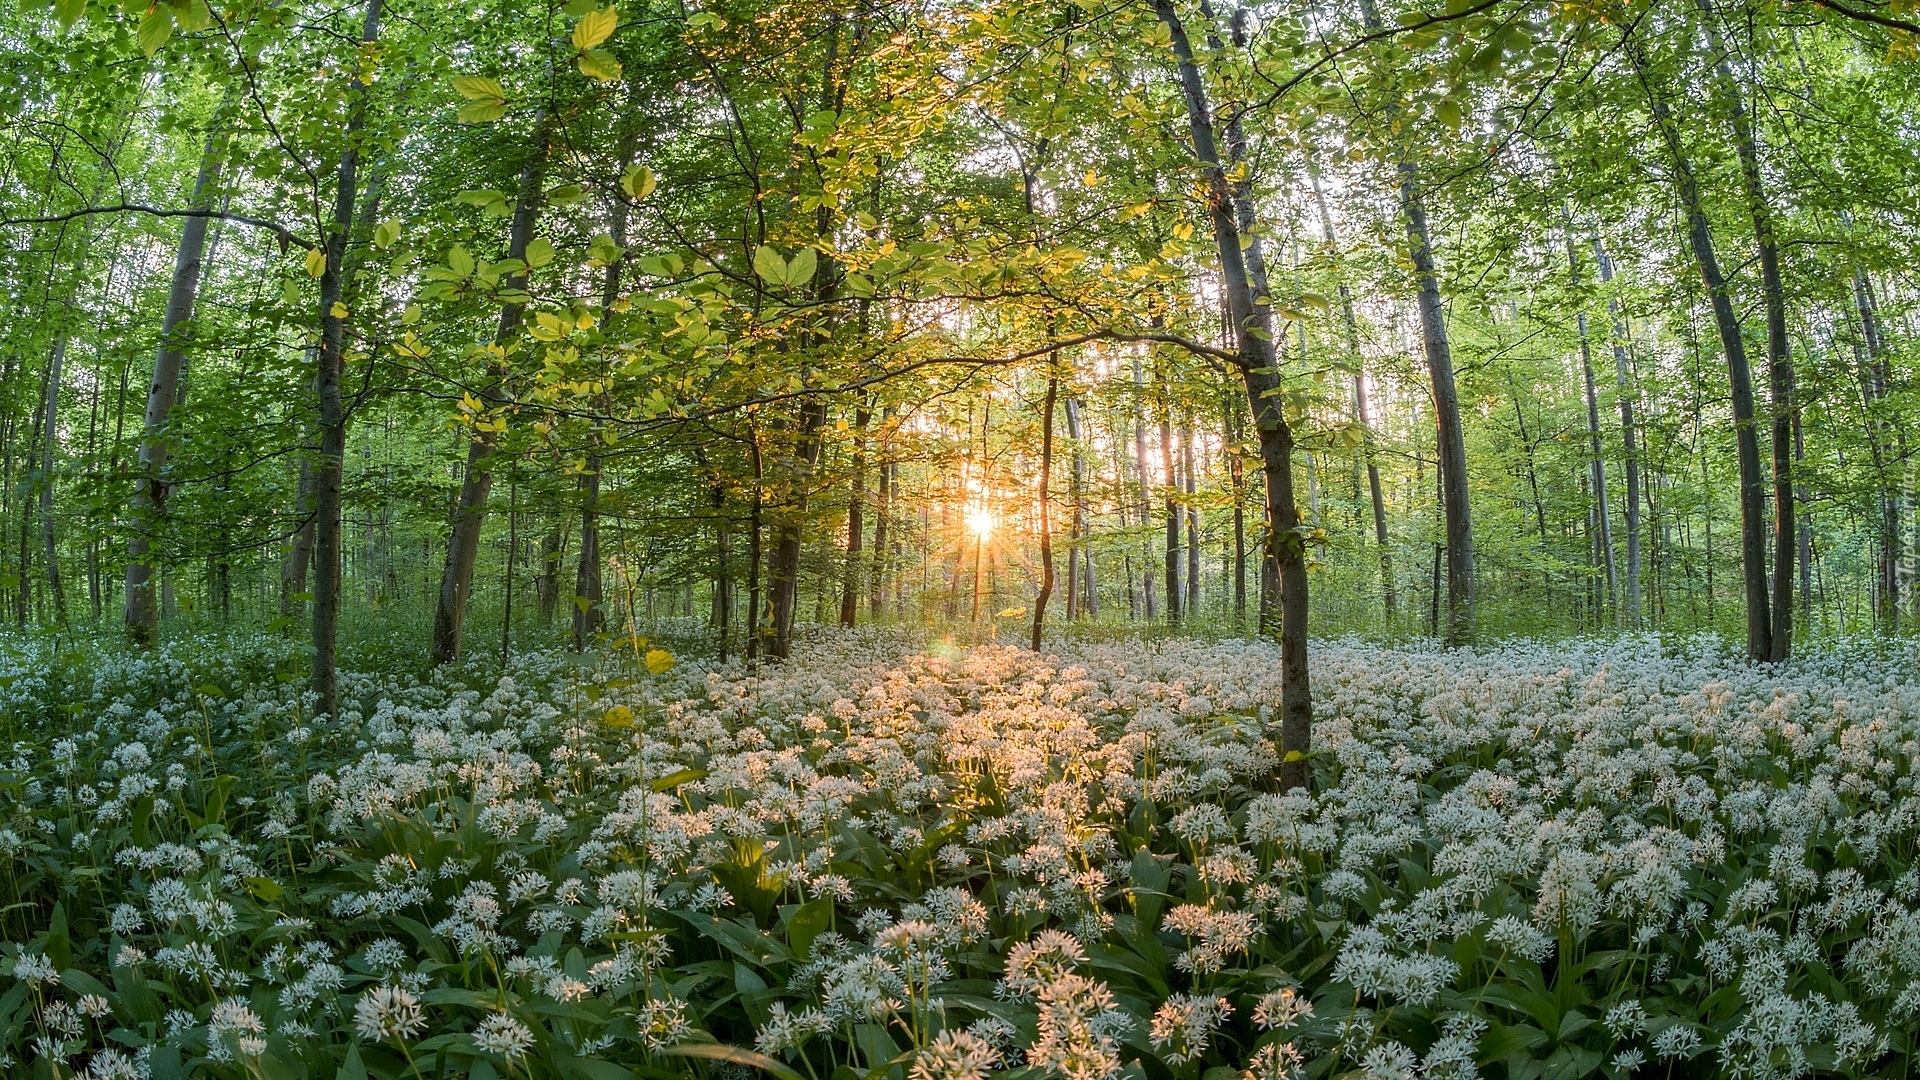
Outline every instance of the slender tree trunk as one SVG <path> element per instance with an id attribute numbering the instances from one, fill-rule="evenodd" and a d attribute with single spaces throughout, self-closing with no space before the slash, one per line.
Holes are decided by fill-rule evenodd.
<path id="1" fill-rule="evenodd" d="M 439 590 L 430 656 L 436 665 L 452 661 L 460 656 L 467 605 L 492 483 L 491 459 L 499 434 L 490 428 L 474 432 L 469 442 L 466 470 L 455 513 Z M 540 207 L 542 182 L 548 152 L 549 124 L 544 116 L 536 121 L 535 141 L 522 165 L 506 257 L 524 261 Z M 494 340 L 495 346 L 504 346 L 520 328 L 524 305 L 516 301 L 502 305 Z M 502 361 L 489 360 L 487 374 L 489 385 L 481 397 L 494 404 L 508 370 Z M 506 289 L 525 290 L 527 275 L 523 272 L 502 279 Z"/>
<path id="2" fill-rule="evenodd" d="M 342 486 L 346 425 L 340 382 L 344 364 L 346 310 L 342 302 L 346 287 L 344 264 L 358 191 L 359 139 L 365 123 L 368 86 L 356 73 L 352 83 L 355 98 L 347 124 L 330 231 L 324 239 L 324 266 L 320 283 L 320 329 L 316 379 L 320 444 L 314 471 L 315 512 L 313 554 L 314 571 L 313 658 L 312 684 L 318 698 L 316 713 L 331 715 L 338 711 L 336 654 L 342 571 Z M 384 0 L 368 0 L 362 31 L 362 44 L 377 42 Z"/>
<path id="3" fill-rule="evenodd" d="M 1216 142 L 1213 121 L 1199 67 L 1172 0 L 1155 0 L 1155 12 L 1170 31 L 1188 116 L 1191 143 L 1208 181 L 1207 206 L 1221 266 L 1224 298 L 1234 326 L 1238 359 L 1261 452 L 1271 528 L 1267 542 L 1279 582 L 1282 689 L 1279 785 L 1284 789 L 1312 787 L 1312 775 L 1307 756 L 1310 748 L 1312 714 L 1307 659 L 1308 588 L 1304 545 L 1294 499 L 1292 466 L 1293 434 L 1279 406 L 1280 382 L 1269 305 L 1259 302 L 1267 297 L 1260 233 L 1245 229 L 1256 221 L 1250 181 L 1230 183 Z M 1244 146 L 1236 119 L 1227 126 L 1229 146 Z"/>
<path id="4" fill-rule="evenodd" d="M 1575 313 L 1584 382 L 1589 448 L 1589 470 L 1594 502 L 1596 525 L 1595 548 L 1604 572 L 1606 608 L 1614 609 L 1617 604 L 1618 580 L 1613 550 L 1611 514 L 1600 425 L 1596 383 L 1587 317 L 1583 306 Z M 1579 263 L 1569 212 L 1565 241 L 1572 284 L 1577 292 L 1580 282 Z"/>
<path id="5" fill-rule="evenodd" d="M 64 625 L 67 620 L 65 593 L 57 552 L 57 532 L 55 516 L 55 451 L 58 439 L 58 404 L 70 333 L 64 328 L 56 338 L 48 360 L 44 394 L 38 499 L 45 574 L 54 607 L 56 624 Z"/>
<path id="6" fill-rule="evenodd" d="M 1187 547 L 1186 611 L 1190 619 L 1200 611 L 1202 584 L 1200 550 L 1201 534 L 1197 495 L 1197 486 L 1193 434 L 1190 420 L 1181 433 L 1182 467 L 1185 487 Z"/>
<path id="7" fill-rule="evenodd" d="M 1796 378 L 1787 325 L 1786 305 L 1774 221 L 1761 170 L 1758 142 L 1752 122 L 1741 98 L 1742 89 L 1725 57 L 1710 0 L 1695 0 L 1706 21 L 1710 41 L 1722 55 L 1716 66 L 1733 139 L 1755 236 L 1767 330 L 1767 350 L 1771 412 L 1771 463 L 1774 503 L 1774 542 L 1768 659 L 1778 661 L 1789 658 L 1793 634 L 1795 569 L 1798 547 L 1793 480 L 1793 452 Z"/>
<path id="8" fill-rule="evenodd" d="M 1134 459 L 1135 473 L 1138 483 L 1138 499 L 1137 508 L 1139 523 L 1144 532 L 1152 521 L 1150 477 L 1146 447 L 1145 384 L 1143 371 L 1137 356 L 1133 363 L 1133 379 L 1135 390 L 1133 425 Z M 1147 539 L 1143 556 L 1141 585 L 1143 614 L 1146 620 L 1153 621 L 1158 617 L 1158 608 L 1153 587 L 1151 567 L 1151 542 Z"/>
<path id="9" fill-rule="evenodd" d="M 1163 483 L 1163 509 L 1165 517 L 1165 545 L 1164 572 L 1166 595 L 1166 612 L 1169 625 L 1178 626 L 1181 622 L 1184 603 L 1184 590 L 1182 582 L 1182 510 L 1179 497 L 1180 487 L 1176 473 L 1177 449 L 1173 440 L 1170 418 L 1170 405 L 1164 401 L 1164 386 L 1159 432 Z"/>
<path id="10" fill-rule="evenodd" d="M 868 583 L 868 611 L 870 620 L 878 620 L 883 614 L 889 569 L 888 563 L 891 521 L 894 512 L 893 495 L 895 464 L 886 458 L 885 450 L 892 407 L 885 407 L 882 412 L 881 429 L 875 449 L 881 460 L 876 489 L 876 507 L 872 554 Z"/>
<path id="11" fill-rule="evenodd" d="M 131 640 L 142 647 L 153 644 L 157 611 L 152 587 L 153 565 L 150 557 L 152 539 L 164 514 L 168 487 L 163 475 L 169 450 L 165 433 L 171 410 L 177 399 L 185 353 L 182 327 L 193 318 L 210 221 L 208 217 L 187 217 L 184 223 L 163 317 L 161 334 L 146 404 L 143 433 L 131 503 L 125 585 L 124 625 Z M 189 203 L 191 209 L 210 209 L 226 153 L 225 130 L 227 109 L 223 106 L 211 122 Z"/>
<path id="12" fill-rule="evenodd" d="M 1611 326 L 1610 341 L 1615 370 L 1623 449 L 1623 468 L 1625 487 L 1624 518 L 1626 530 L 1624 616 L 1627 627 L 1638 629 L 1641 616 L 1641 526 L 1639 505 L 1641 481 L 1633 384 L 1630 377 L 1627 347 L 1629 332 L 1617 298 L 1609 295 L 1608 304 Z M 1591 240 L 1602 286 L 1611 284 L 1614 275 L 1612 263 L 1599 236 L 1596 232 Z"/>
<path id="13" fill-rule="evenodd" d="M 1751 372 L 1739 320 L 1717 258 L 1699 184 L 1664 98 L 1653 89 L 1637 44 L 1630 42 L 1626 50 L 1647 94 L 1653 116 L 1672 158 L 1679 197 L 1687 220 L 1687 239 L 1710 299 L 1729 372 L 1740 476 L 1743 577 L 1747 610 L 1747 646 L 1750 659 L 1761 662 L 1773 658 L 1773 620 L 1771 616 L 1767 564 L 1766 496 L 1759 451 Z"/>
<path id="14" fill-rule="evenodd" d="M 862 585 L 860 578 L 863 567 L 864 506 L 866 465 L 866 428 L 870 418 L 870 409 L 864 405 L 856 409 L 851 488 L 847 517 L 847 542 L 843 575 L 843 586 L 839 616 L 839 625 L 850 628 L 856 624 Z"/>
<path id="15" fill-rule="evenodd" d="M 1043 406 L 1041 455 L 1037 488 L 1039 537 L 1042 569 L 1042 579 L 1034 606 L 1031 634 L 1031 649 L 1036 652 L 1040 651 L 1046 609 L 1054 589 L 1055 572 L 1051 540 L 1051 517 L 1050 486 L 1053 448 L 1053 419 L 1058 387 L 1058 376 L 1050 374 Z"/>

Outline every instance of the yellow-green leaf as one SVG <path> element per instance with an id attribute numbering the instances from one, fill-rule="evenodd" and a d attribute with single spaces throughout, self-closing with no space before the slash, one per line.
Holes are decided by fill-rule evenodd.
<path id="1" fill-rule="evenodd" d="M 88 0 L 55 0 L 55 12 L 58 19 L 64 27 L 70 27 L 83 17 L 88 5 Z"/>
<path id="2" fill-rule="evenodd" d="M 401 223 L 396 219 L 389 219 L 376 226 L 373 237 L 373 243 L 378 248 L 384 250 L 392 246 L 397 240 L 401 233 Z"/>
<path id="3" fill-rule="evenodd" d="M 583 51 L 595 49 L 609 37 L 617 27 L 619 21 L 616 8 L 609 7 L 589 12 L 580 19 L 573 31 L 571 40 L 575 48 Z"/>
<path id="4" fill-rule="evenodd" d="M 166 5 L 156 3 L 148 9 L 138 24 L 137 35 L 138 44 L 145 55 L 152 56 L 170 37 L 173 30 L 173 19 L 170 8 Z"/>
<path id="5" fill-rule="evenodd" d="M 305 269 L 309 276 L 317 279 L 325 273 L 327 260 L 325 250 L 318 248 L 312 248 L 306 254 L 304 260 Z"/>
<path id="6" fill-rule="evenodd" d="M 502 84 L 492 78 L 468 75 L 454 75 L 451 80 L 453 89 L 462 97 L 469 100 L 506 100 L 507 94 Z"/>
<path id="7" fill-rule="evenodd" d="M 771 285 L 782 285 L 786 283 L 787 263 L 777 250 L 771 245 L 762 245 L 755 252 L 753 263 L 756 274 Z"/>
<path id="8" fill-rule="evenodd" d="M 786 266 L 785 283 L 790 286 L 799 286 L 812 280 L 817 268 L 817 253 L 813 247 L 800 247 Z"/>
<path id="9" fill-rule="evenodd" d="M 337 319 L 344 319 L 348 317 L 349 310 L 344 303 L 337 301 L 331 305 L 329 312 L 330 316 Z"/>
<path id="10" fill-rule="evenodd" d="M 651 170 L 643 166 L 632 166 L 624 170 L 621 179 L 621 186 L 628 196 L 636 200 L 644 200 L 656 189 L 657 179 Z"/>
<path id="11" fill-rule="evenodd" d="M 500 119 L 506 113 L 506 102 L 501 99 L 491 101 L 472 101 L 465 104 L 458 110 L 457 119 L 460 123 L 485 123 Z"/>
<path id="12" fill-rule="evenodd" d="M 535 237 L 527 243 L 525 255 L 525 261 L 530 268 L 538 268 L 546 266 L 554 260 L 555 252 L 550 242 L 544 239 Z"/>
<path id="13" fill-rule="evenodd" d="M 622 67 L 619 61 L 610 53 L 602 49 L 593 49 L 585 52 L 578 59 L 578 67 L 582 74 L 601 81 L 616 81 L 622 76 Z"/>

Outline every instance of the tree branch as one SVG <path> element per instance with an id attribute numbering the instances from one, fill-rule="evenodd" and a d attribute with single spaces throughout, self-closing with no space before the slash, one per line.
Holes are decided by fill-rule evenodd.
<path id="1" fill-rule="evenodd" d="M 138 204 L 122 203 L 113 205 L 88 207 L 57 215 L 0 219 L 0 227 L 19 225 L 55 224 L 93 215 L 124 213 L 138 213 L 156 217 L 214 218 L 257 227 L 273 232 L 284 250 L 291 245 L 297 245 L 306 250 L 319 246 L 299 236 L 286 227 L 275 222 L 234 213 L 209 209 L 167 209 Z"/>

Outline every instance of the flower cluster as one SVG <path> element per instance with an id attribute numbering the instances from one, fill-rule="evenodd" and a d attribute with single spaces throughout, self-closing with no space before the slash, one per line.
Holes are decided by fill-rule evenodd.
<path id="1" fill-rule="evenodd" d="M 1323 642 L 1314 648 L 1317 790 L 1276 786 L 1280 664 L 1263 643 L 1186 641 L 927 651 L 902 633 L 816 633 L 787 665 L 710 667 L 653 647 L 581 659 L 534 653 L 499 666 L 344 674 L 340 715 L 314 716 L 289 645 L 268 637 L 186 640 L 142 656 L 0 639 L 0 705 L 11 741 L 0 774 L 0 941 L 0 1067 L 108 1080 L 159 1075 L 577 1075 L 582 1059 L 648 1064 L 652 1072 L 898 1070 L 912 1080 L 979 1080 L 1009 1072 L 1095 1080 L 1151 1059 L 1150 1075 L 1469 1077 L 1484 1067 L 1617 1077 L 1668 1066 L 1748 1077 L 1903 1074 L 1920 1024 L 1920 684 L 1910 657 L 1862 643 L 1771 668 L 1750 668 L 1712 643 L 1642 639 L 1448 652 Z"/>

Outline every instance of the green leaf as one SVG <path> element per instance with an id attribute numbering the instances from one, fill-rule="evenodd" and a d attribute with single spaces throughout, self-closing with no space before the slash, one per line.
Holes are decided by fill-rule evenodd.
<path id="1" fill-rule="evenodd" d="M 605 50 L 593 49 L 583 53 L 579 58 L 577 64 L 582 74 L 601 81 L 618 81 L 622 74 L 622 67 L 618 59 Z"/>
<path id="2" fill-rule="evenodd" d="M 55 0 L 54 8 L 56 16 L 63 27 L 70 27 L 80 20 L 85 14 L 89 0 Z"/>
<path id="3" fill-rule="evenodd" d="M 525 251 L 524 260 L 530 268 L 540 268 L 552 263 L 555 257 L 555 252 L 551 243 L 543 238 L 536 237 L 529 241 Z"/>
<path id="4" fill-rule="evenodd" d="M 448 252 L 448 266 L 457 274 L 463 278 L 469 275 L 475 270 L 475 262 L 471 254 L 461 245 L 455 244 Z"/>
<path id="5" fill-rule="evenodd" d="M 754 268 L 759 277 L 769 284 L 778 286 L 786 282 L 787 264 L 776 248 L 771 245 L 762 245 L 756 250 L 753 261 Z"/>
<path id="6" fill-rule="evenodd" d="M 787 264 L 785 274 L 785 283 L 790 286 L 798 286 L 811 282 L 817 269 L 817 251 L 811 247 L 801 247 Z"/>
<path id="7" fill-rule="evenodd" d="M 164 4 L 157 3 L 149 8 L 138 24 L 137 41 L 144 55 L 151 56 L 170 38 L 173 30 L 173 19 L 170 8 Z"/>
<path id="8" fill-rule="evenodd" d="M 592 11 L 581 17 L 573 30 L 571 39 L 575 48 L 582 51 L 594 50 L 614 33 L 619 21 L 616 8 L 610 7 Z"/>
<path id="9" fill-rule="evenodd" d="M 661 1055 L 686 1057 L 725 1062 L 760 1070 L 782 1080 L 804 1080 L 801 1074 L 788 1066 L 768 1056 L 743 1048 L 721 1043 L 689 1043 L 665 1047 L 655 1052 Z"/>
<path id="10" fill-rule="evenodd" d="M 481 101 L 506 100 L 507 94 L 502 84 L 492 78 L 468 75 L 454 75 L 451 81 L 454 90 L 464 99 Z"/>
<path id="11" fill-rule="evenodd" d="M 376 226 L 373 237 L 373 242 L 376 247 L 383 250 L 391 247 L 399 238 L 402 227 L 400 222 L 396 219 L 389 219 Z"/>
<path id="12" fill-rule="evenodd" d="M 636 200 L 645 200 L 655 189 L 658 180 L 649 168 L 635 165 L 624 170 L 621 179 L 621 186 L 628 196 Z"/>
<path id="13" fill-rule="evenodd" d="M 304 267 L 309 276 L 318 279 L 326 272 L 327 257 L 325 251 L 320 248 L 311 248 L 304 257 Z"/>
<path id="14" fill-rule="evenodd" d="M 461 106 L 455 118 L 461 123 L 485 123 L 500 119 L 506 113 L 506 101 L 474 101 Z"/>

